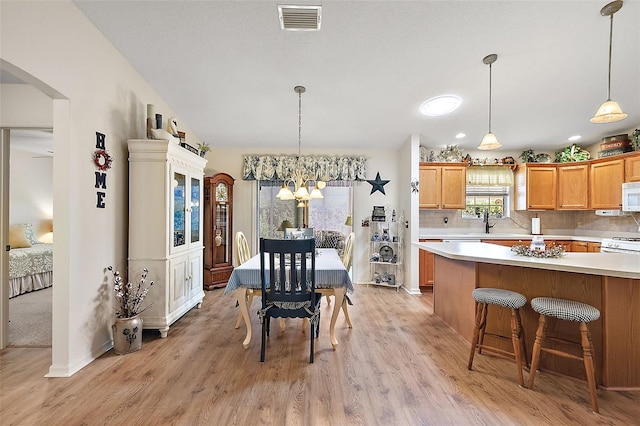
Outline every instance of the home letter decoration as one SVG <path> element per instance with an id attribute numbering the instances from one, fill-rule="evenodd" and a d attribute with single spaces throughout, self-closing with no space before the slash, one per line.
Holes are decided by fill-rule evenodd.
<path id="1" fill-rule="evenodd" d="M 109 169 L 113 160 L 106 150 L 105 145 L 105 135 L 96 131 L 96 150 L 93 155 L 93 161 L 95 165 L 100 171 L 95 171 L 95 188 L 107 190 L 106 176 L 107 178 L 105 171 Z M 96 208 L 105 208 L 105 204 L 104 200 L 106 196 L 106 192 L 98 191 L 97 194 L 97 199 Z"/>

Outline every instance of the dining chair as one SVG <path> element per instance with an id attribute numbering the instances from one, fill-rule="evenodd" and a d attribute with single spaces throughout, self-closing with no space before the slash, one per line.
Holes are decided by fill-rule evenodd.
<path id="1" fill-rule="evenodd" d="M 251 255 L 247 240 L 243 232 L 238 230 L 235 235 L 235 249 L 236 257 L 238 261 L 238 265 L 241 265 L 250 259 Z M 260 296 L 260 290 L 254 289 L 248 289 L 247 292 L 247 306 L 250 307 L 253 300 L 254 296 Z M 243 321 L 242 315 L 243 314 L 239 313 L 235 326 L 236 329 L 239 328 Z"/>
<path id="2" fill-rule="evenodd" d="M 314 342 L 319 333 L 320 309 L 321 295 L 316 293 L 315 284 L 315 239 L 289 240 L 277 240 L 260 238 L 260 269 L 262 300 L 262 307 L 258 312 L 262 326 L 261 363 L 265 361 L 266 341 L 270 332 L 270 318 L 308 318 L 310 325 L 310 363 L 314 363 Z"/>
<path id="3" fill-rule="evenodd" d="M 348 273 L 352 264 L 353 254 L 353 250 L 355 237 L 355 233 L 351 232 L 348 236 L 345 242 L 343 256 L 342 254 L 341 260 Z M 341 307 L 344 314 L 349 328 L 353 328 L 352 323 L 349 316 L 348 309 L 348 305 L 352 304 L 346 293 Z M 331 302 L 329 293 L 326 296 L 327 303 L 330 304 Z"/>

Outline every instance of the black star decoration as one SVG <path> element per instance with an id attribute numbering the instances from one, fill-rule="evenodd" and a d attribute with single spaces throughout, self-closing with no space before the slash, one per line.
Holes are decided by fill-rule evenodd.
<path id="1" fill-rule="evenodd" d="M 370 195 L 379 190 L 382 194 L 386 195 L 384 188 L 384 184 L 385 186 L 391 180 L 381 180 L 380 176 L 379 172 L 378 172 L 375 180 L 367 180 L 368 183 L 372 185 L 372 189 L 371 190 Z"/>

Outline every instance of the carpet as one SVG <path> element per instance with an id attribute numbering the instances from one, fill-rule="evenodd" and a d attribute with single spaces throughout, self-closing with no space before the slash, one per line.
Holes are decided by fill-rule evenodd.
<path id="1" fill-rule="evenodd" d="M 9 346 L 16 347 L 28 347 L 51 346 L 52 338 L 52 287 L 23 294 L 9 299 Z"/>

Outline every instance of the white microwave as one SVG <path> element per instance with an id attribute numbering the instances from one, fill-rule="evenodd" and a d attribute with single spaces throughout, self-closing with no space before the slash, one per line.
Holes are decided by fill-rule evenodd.
<path id="1" fill-rule="evenodd" d="M 640 182 L 631 182 L 627 183 L 622 183 L 622 210 L 626 212 L 640 212 Z"/>

